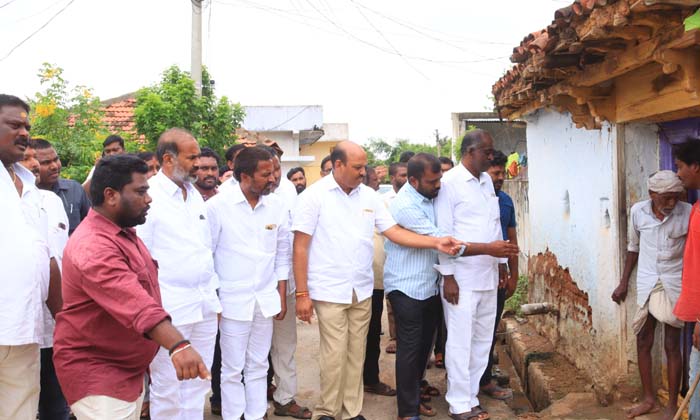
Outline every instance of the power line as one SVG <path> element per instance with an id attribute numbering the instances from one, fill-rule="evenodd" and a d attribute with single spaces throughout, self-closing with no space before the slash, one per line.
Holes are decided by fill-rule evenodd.
<path id="1" fill-rule="evenodd" d="M 408 60 L 405 57 L 393 44 L 371 21 L 362 11 L 356 4 L 356 8 L 358 12 L 367 22 L 385 41 L 401 58 L 406 64 L 426 79 L 430 79 L 416 67 Z M 351 2 L 355 3 L 355 0 L 350 0 Z"/>
<path id="2" fill-rule="evenodd" d="M 265 130 L 268 131 L 272 131 L 295 119 L 299 116 L 305 111 L 311 107 L 311 105 L 307 105 L 294 115 L 288 119 L 277 125 L 271 128 Z"/>
<path id="3" fill-rule="evenodd" d="M 5 7 L 11 4 L 17 0 L 10 0 L 5 3 L 1 5 L 0 4 L 0 9 Z"/>
<path id="4" fill-rule="evenodd" d="M 42 25 L 19 43 L 12 48 L 4 57 L 0 59 L 0 62 L 8 58 L 13 52 L 39 32 L 43 29 L 49 24 L 58 16 L 70 6 L 75 0 L 70 0 L 69 2 Z"/>

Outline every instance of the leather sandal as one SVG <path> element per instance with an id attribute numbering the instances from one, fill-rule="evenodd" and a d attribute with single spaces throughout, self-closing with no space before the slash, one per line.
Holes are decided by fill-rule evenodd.
<path id="1" fill-rule="evenodd" d="M 421 416 L 432 417 L 436 416 L 437 415 L 437 411 L 432 407 L 424 403 L 420 403 L 419 408 L 419 413 Z"/>
<path id="2" fill-rule="evenodd" d="M 364 385 L 364 391 L 366 392 L 375 394 L 383 396 L 395 396 L 397 393 L 395 389 L 386 384 L 382 382 L 378 382 L 377 384 L 371 385 Z"/>
<path id="3" fill-rule="evenodd" d="M 274 414 L 277 416 L 289 416 L 298 419 L 310 419 L 312 416 L 312 412 L 307 407 L 303 407 L 297 404 L 295 400 L 292 400 L 288 403 L 283 405 L 276 402 L 274 402 Z"/>

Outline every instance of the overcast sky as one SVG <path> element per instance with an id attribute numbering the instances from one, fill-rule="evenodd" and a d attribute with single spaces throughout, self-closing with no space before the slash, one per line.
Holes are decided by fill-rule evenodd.
<path id="1" fill-rule="evenodd" d="M 459 0 L 410 1 L 383 0 L 206 0 L 203 15 L 203 60 L 216 82 L 216 92 L 244 105 L 323 105 L 325 122 L 348 122 L 353 141 L 364 142 L 368 137 L 405 138 L 420 142 L 432 140 L 435 128 L 443 135 L 451 135 L 450 112 L 485 111 L 492 105 L 489 98 L 492 85 L 511 65 L 507 57 L 526 34 L 550 24 L 555 10 L 571 2 L 557 0 L 492 0 L 483 2 Z M 44 61 L 63 67 L 67 81 L 92 87 L 102 100 L 118 96 L 156 82 L 164 69 L 173 64 L 190 70 L 191 7 L 189 0 L 0 0 L 0 75 L 4 92 L 27 98 L 40 89 L 37 71 Z M 37 30 L 38 32 L 8 56 L 11 49 Z M 44 29 L 38 29 L 63 9 Z"/>

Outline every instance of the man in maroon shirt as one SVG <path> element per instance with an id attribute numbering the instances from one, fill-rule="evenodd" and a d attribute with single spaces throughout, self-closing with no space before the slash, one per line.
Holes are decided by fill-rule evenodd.
<path id="1" fill-rule="evenodd" d="M 171 324 L 169 316 L 162 307 L 156 265 L 145 246 L 137 236 L 133 227 L 144 222 L 151 199 L 148 194 L 147 165 L 135 156 L 120 155 L 101 159 L 97 165 L 90 188 L 93 207 L 69 240 L 64 252 L 63 267 L 63 310 L 57 315 L 54 342 L 54 361 L 57 375 L 67 400 L 78 419 L 138 419 L 143 395 L 144 374 L 160 346 L 170 349 L 172 361 L 179 379 L 208 378 L 209 373 L 200 356 Z"/>

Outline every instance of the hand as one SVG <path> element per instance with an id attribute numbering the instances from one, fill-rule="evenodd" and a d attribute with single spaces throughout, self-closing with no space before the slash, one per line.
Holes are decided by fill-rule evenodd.
<path id="1" fill-rule="evenodd" d="M 448 275 L 444 277 L 443 290 L 443 296 L 447 302 L 455 305 L 458 304 L 459 296 L 459 287 L 454 277 L 455 276 Z"/>
<path id="2" fill-rule="evenodd" d="M 620 282 L 620 283 L 617 288 L 616 288 L 612 294 L 612 299 L 615 303 L 619 304 L 623 302 L 626 298 L 628 291 L 628 285 L 622 282 Z"/>
<path id="3" fill-rule="evenodd" d="M 700 322 L 696 322 L 693 333 L 692 340 L 693 345 L 696 349 L 700 350 Z"/>
<path id="4" fill-rule="evenodd" d="M 440 238 L 436 238 L 437 240 L 435 248 L 439 251 L 449 255 L 456 256 L 459 250 L 465 243 L 456 239 L 452 237 L 442 237 Z"/>
<path id="5" fill-rule="evenodd" d="M 510 276 L 509 279 L 506 284 L 506 299 L 510 298 L 515 292 L 517 287 L 518 279 L 518 278 L 514 276 Z"/>
<path id="6" fill-rule="evenodd" d="M 311 323 L 311 317 L 313 313 L 313 306 L 311 300 L 308 296 L 301 296 L 297 298 L 296 305 L 296 309 L 297 317 L 301 320 L 305 322 Z"/>
<path id="7" fill-rule="evenodd" d="M 499 271 L 499 280 L 498 289 L 502 289 L 506 288 L 507 281 L 509 276 L 508 275 L 507 265 L 505 264 L 500 264 L 498 265 Z"/>
<path id="8" fill-rule="evenodd" d="M 519 249 L 518 246 L 507 241 L 498 240 L 487 244 L 487 250 L 486 254 L 498 258 L 517 257 L 519 253 Z"/>
<path id="9" fill-rule="evenodd" d="M 211 375 L 208 369 L 204 363 L 201 357 L 194 348 L 190 347 L 179 352 L 172 356 L 171 360 L 175 368 L 178 380 L 184 380 L 198 378 L 211 380 Z"/>
<path id="10" fill-rule="evenodd" d="M 281 296 L 281 310 L 278 314 L 273 317 L 274 320 L 276 320 L 280 321 L 284 319 L 286 315 L 287 309 L 286 296 Z"/>

